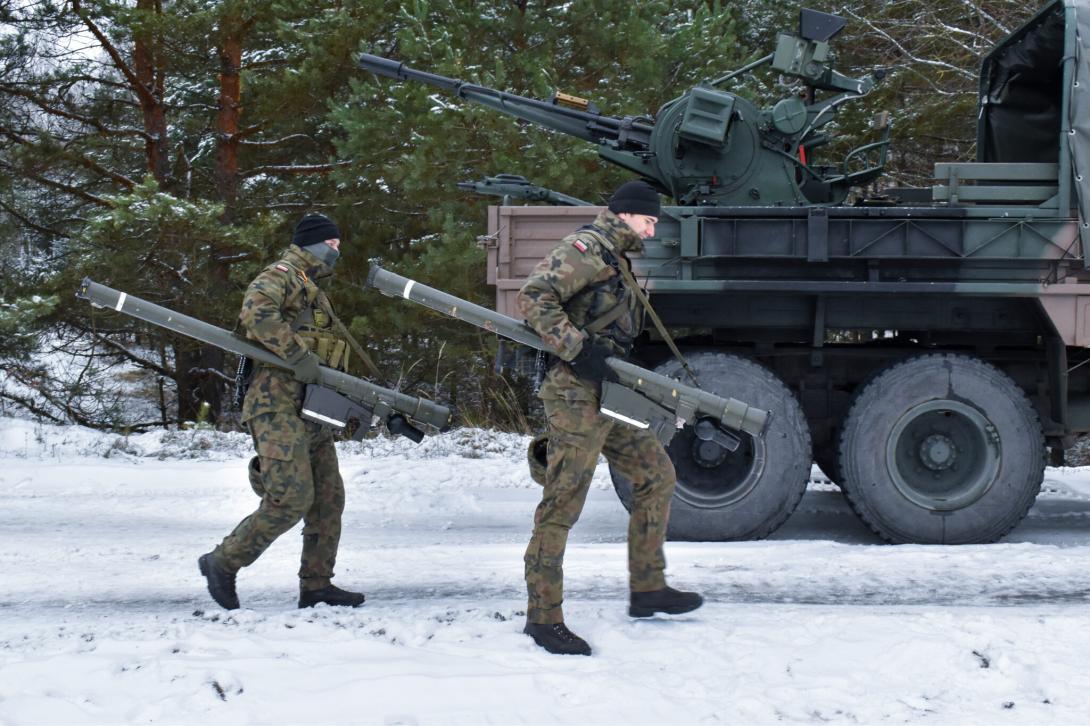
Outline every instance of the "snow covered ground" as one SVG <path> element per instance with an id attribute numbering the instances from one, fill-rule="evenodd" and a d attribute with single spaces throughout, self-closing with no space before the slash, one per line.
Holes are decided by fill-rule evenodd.
<path id="1" fill-rule="evenodd" d="M 195 562 L 257 503 L 245 480 L 247 437 L 203 432 L 154 433 L 125 438 L 0 418 L 0 724 L 93 723 L 649 724 L 826 722 L 830 723 L 1090 723 L 1090 469 L 1049 469 L 1042 498 L 1024 523 L 1000 545 L 960 547 L 878 545 L 828 484 L 814 483 L 790 522 L 766 542 L 668 544 L 670 582 L 706 593 L 708 605 L 686 616 L 635 621 L 626 617 L 625 516 L 601 466 L 583 518 L 575 528 L 566 561 L 568 623 L 596 648 L 592 658 L 549 656 L 521 634 L 524 616 L 522 554 L 539 491 L 525 472 L 523 438 L 467 429 L 428 439 L 419 448 L 404 440 L 343 445 L 340 455 L 349 498 L 336 582 L 366 590 L 369 602 L 361 609 L 295 610 L 298 532 L 286 535 L 238 579 L 244 609 L 227 615 L 209 600 Z"/>

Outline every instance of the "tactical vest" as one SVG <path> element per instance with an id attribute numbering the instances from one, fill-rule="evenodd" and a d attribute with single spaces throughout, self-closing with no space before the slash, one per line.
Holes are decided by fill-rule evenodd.
<path id="1" fill-rule="evenodd" d="M 309 350 L 315 353 L 324 364 L 338 370 L 347 371 L 351 352 L 346 341 L 335 334 L 327 300 L 323 300 L 324 292 L 319 290 L 318 296 L 311 306 L 303 309 L 291 326 L 305 342 Z"/>
<path id="2" fill-rule="evenodd" d="M 577 231 L 576 235 L 586 232 L 585 239 L 594 243 L 587 246 L 598 251 L 601 258 L 615 273 L 605 280 L 590 284 L 575 294 L 562 306 L 572 324 L 588 333 L 597 341 L 610 341 L 622 355 L 628 355 L 636 338 L 642 329 L 643 311 L 635 295 L 628 290 L 620 271 L 620 265 L 625 263 L 601 242 L 602 233 L 589 225 Z"/>

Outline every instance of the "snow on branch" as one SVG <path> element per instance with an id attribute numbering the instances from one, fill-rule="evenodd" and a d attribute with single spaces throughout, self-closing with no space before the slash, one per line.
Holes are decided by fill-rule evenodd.
<path id="1" fill-rule="evenodd" d="M 355 163 L 355 160 L 347 160 L 328 164 L 308 165 L 273 165 L 261 166 L 241 172 L 240 176 L 246 178 L 264 174 L 279 175 L 312 174 L 324 174 Z"/>

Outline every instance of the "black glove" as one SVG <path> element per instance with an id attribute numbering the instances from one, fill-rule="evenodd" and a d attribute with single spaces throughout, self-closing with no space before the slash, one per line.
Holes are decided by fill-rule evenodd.
<path id="1" fill-rule="evenodd" d="M 578 378 L 597 384 L 605 380 L 616 381 L 617 377 L 613 370 L 606 364 L 606 359 L 617 355 L 609 345 L 586 341 L 579 353 L 569 364 Z"/>
<path id="2" fill-rule="evenodd" d="M 319 378 L 319 369 L 321 364 L 321 360 L 313 351 L 308 351 L 293 362 L 292 363 L 295 377 L 298 381 L 309 384 L 317 383 Z"/>

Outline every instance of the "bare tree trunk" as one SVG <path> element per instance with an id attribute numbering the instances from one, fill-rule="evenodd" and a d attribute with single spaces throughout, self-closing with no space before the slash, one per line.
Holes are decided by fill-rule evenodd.
<path id="1" fill-rule="evenodd" d="M 165 71 L 159 64 L 159 40 L 154 31 L 147 30 L 143 24 L 134 36 L 133 73 L 145 92 L 136 94 L 142 112 L 144 128 L 147 134 L 145 146 L 149 172 L 165 191 L 171 186 L 168 130 L 164 101 L 165 93 Z M 138 12 L 162 15 L 161 0 L 137 0 Z M 159 23 L 151 23 L 154 28 Z"/>
<path id="2" fill-rule="evenodd" d="M 237 203 L 239 168 L 240 121 L 242 112 L 240 72 L 244 34 L 247 30 L 247 23 L 236 16 L 228 16 L 221 19 L 219 52 L 220 68 L 217 125 L 219 133 L 219 141 L 215 179 L 218 196 L 225 204 L 223 223 L 229 224 L 234 220 Z"/>

